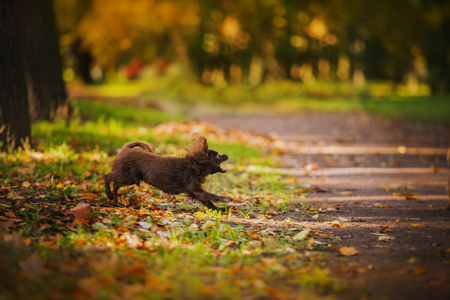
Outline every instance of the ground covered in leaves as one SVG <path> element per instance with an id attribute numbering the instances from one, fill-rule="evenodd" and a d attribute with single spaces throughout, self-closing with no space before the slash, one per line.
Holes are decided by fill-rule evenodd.
<path id="1" fill-rule="evenodd" d="M 166 115 L 150 108 L 133 110 L 119 105 L 113 110 L 101 104 L 82 101 L 75 103 L 78 112 L 68 126 L 65 122 L 35 124 L 33 128 L 33 149 L 0 153 L 0 290 L 4 299 L 235 299 L 353 299 L 376 298 L 409 299 L 415 295 L 446 299 L 449 292 L 450 227 L 444 186 L 450 175 L 445 168 L 445 141 L 441 142 L 440 134 L 449 134 L 447 127 L 423 127 L 411 132 L 407 124 L 392 133 L 404 138 L 404 128 L 409 133 L 408 140 L 394 143 L 380 130 L 369 131 L 354 115 L 341 115 L 347 126 L 339 127 L 332 115 L 315 114 L 273 117 L 206 114 L 194 117 L 213 122 L 191 121 L 187 117 Z M 208 191 L 234 197 L 234 202 L 219 205 L 228 208 L 226 213 L 211 211 L 181 195 L 169 196 L 149 186 L 123 188 L 120 192 L 120 205 L 107 201 L 103 191 L 102 176 L 109 171 L 117 149 L 129 140 L 144 140 L 154 144 L 158 153 L 178 156 L 183 154 L 193 132 L 199 132 L 207 137 L 212 148 L 231 157 L 226 163 L 227 173 L 210 176 L 205 186 Z M 430 132 L 439 135 L 434 140 Z"/>

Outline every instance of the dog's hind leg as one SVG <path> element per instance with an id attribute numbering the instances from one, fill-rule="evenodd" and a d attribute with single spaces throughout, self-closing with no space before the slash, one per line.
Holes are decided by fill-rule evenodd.
<path id="1" fill-rule="evenodd" d="M 110 173 L 104 176 L 105 192 L 108 198 L 108 199 L 112 200 L 113 199 L 113 195 L 110 188 Z"/>
<path id="2" fill-rule="evenodd" d="M 117 203 L 118 202 L 117 197 L 118 190 L 123 186 L 125 185 L 121 185 L 116 182 L 114 182 L 114 186 L 112 194 L 113 194 L 114 201 Z"/>

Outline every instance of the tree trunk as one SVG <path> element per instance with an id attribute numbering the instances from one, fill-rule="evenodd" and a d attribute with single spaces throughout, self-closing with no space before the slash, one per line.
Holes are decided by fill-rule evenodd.
<path id="1" fill-rule="evenodd" d="M 0 140 L 2 143 L 1 147 L 4 148 L 8 147 L 13 148 L 19 147 L 21 142 L 26 140 L 30 135 L 31 131 L 31 127 L 27 97 L 27 89 L 19 44 L 20 40 L 17 25 L 17 14 L 18 2 L 14 1 L 3 1 L 0 7 Z"/>
<path id="2" fill-rule="evenodd" d="M 52 3 L 52 0 L 18 0 L 19 4 L 21 8 L 19 16 L 21 24 L 22 34 L 22 41 L 25 59 L 26 78 L 28 87 L 28 95 L 30 111 L 31 120 L 41 119 L 53 121 L 58 112 L 65 110 L 67 114 L 67 96 L 64 83 L 62 77 L 62 62 L 59 50 L 58 37 Z"/>

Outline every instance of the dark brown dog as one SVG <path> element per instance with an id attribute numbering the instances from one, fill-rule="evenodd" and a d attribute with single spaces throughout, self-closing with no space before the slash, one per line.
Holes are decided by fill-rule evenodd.
<path id="1" fill-rule="evenodd" d="M 219 196 L 206 191 L 201 187 L 208 175 L 216 173 L 224 173 L 227 171 L 221 168 L 220 164 L 228 159 L 228 154 L 219 155 L 215 150 L 209 150 L 208 144 L 205 137 L 194 134 L 193 139 L 193 143 L 190 147 L 186 156 L 181 158 L 161 156 L 154 153 L 155 150 L 153 146 L 144 142 L 137 142 L 127 143 L 118 154 L 112 166 L 112 171 L 108 174 L 104 176 L 105 186 L 105 191 L 109 199 L 114 199 L 117 203 L 117 193 L 120 187 L 127 186 L 135 184 L 139 186 L 141 181 L 143 181 L 169 194 L 176 194 L 185 193 L 191 198 L 198 200 L 210 209 L 219 210 L 211 201 L 228 201 L 233 199 L 229 197 Z M 113 192 L 111 192 L 110 183 L 113 183 Z M 145 150 L 133 148 L 138 146 Z"/>

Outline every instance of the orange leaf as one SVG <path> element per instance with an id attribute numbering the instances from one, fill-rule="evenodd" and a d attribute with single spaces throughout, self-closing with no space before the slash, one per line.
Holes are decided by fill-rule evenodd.
<path id="1" fill-rule="evenodd" d="M 420 267 L 422 268 L 418 268 L 415 270 L 415 274 L 419 275 L 428 273 L 428 270 L 426 268 Z"/>
<path id="2" fill-rule="evenodd" d="M 274 216 L 278 215 L 277 214 L 273 212 L 267 212 L 265 213 L 261 213 L 261 215 Z"/>
<path id="3" fill-rule="evenodd" d="M 380 229 L 380 233 L 392 232 L 392 230 L 389 226 L 388 224 L 387 226 L 385 226 Z"/>
<path id="4" fill-rule="evenodd" d="M 357 249 L 353 247 L 348 247 L 344 246 L 339 249 L 339 250 L 342 255 L 346 256 L 350 256 L 355 255 L 359 253 Z"/>
<path id="5" fill-rule="evenodd" d="M 241 231 L 253 239 L 257 240 L 258 238 L 259 240 L 259 236 L 257 232 L 255 231 L 251 232 L 245 231 Z"/>
<path id="6" fill-rule="evenodd" d="M 99 199 L 98 195 L 91 193 L 86 193 L 82 195 L 78 198 L 81 200 L 86 200 L 95 201 Z"/>

